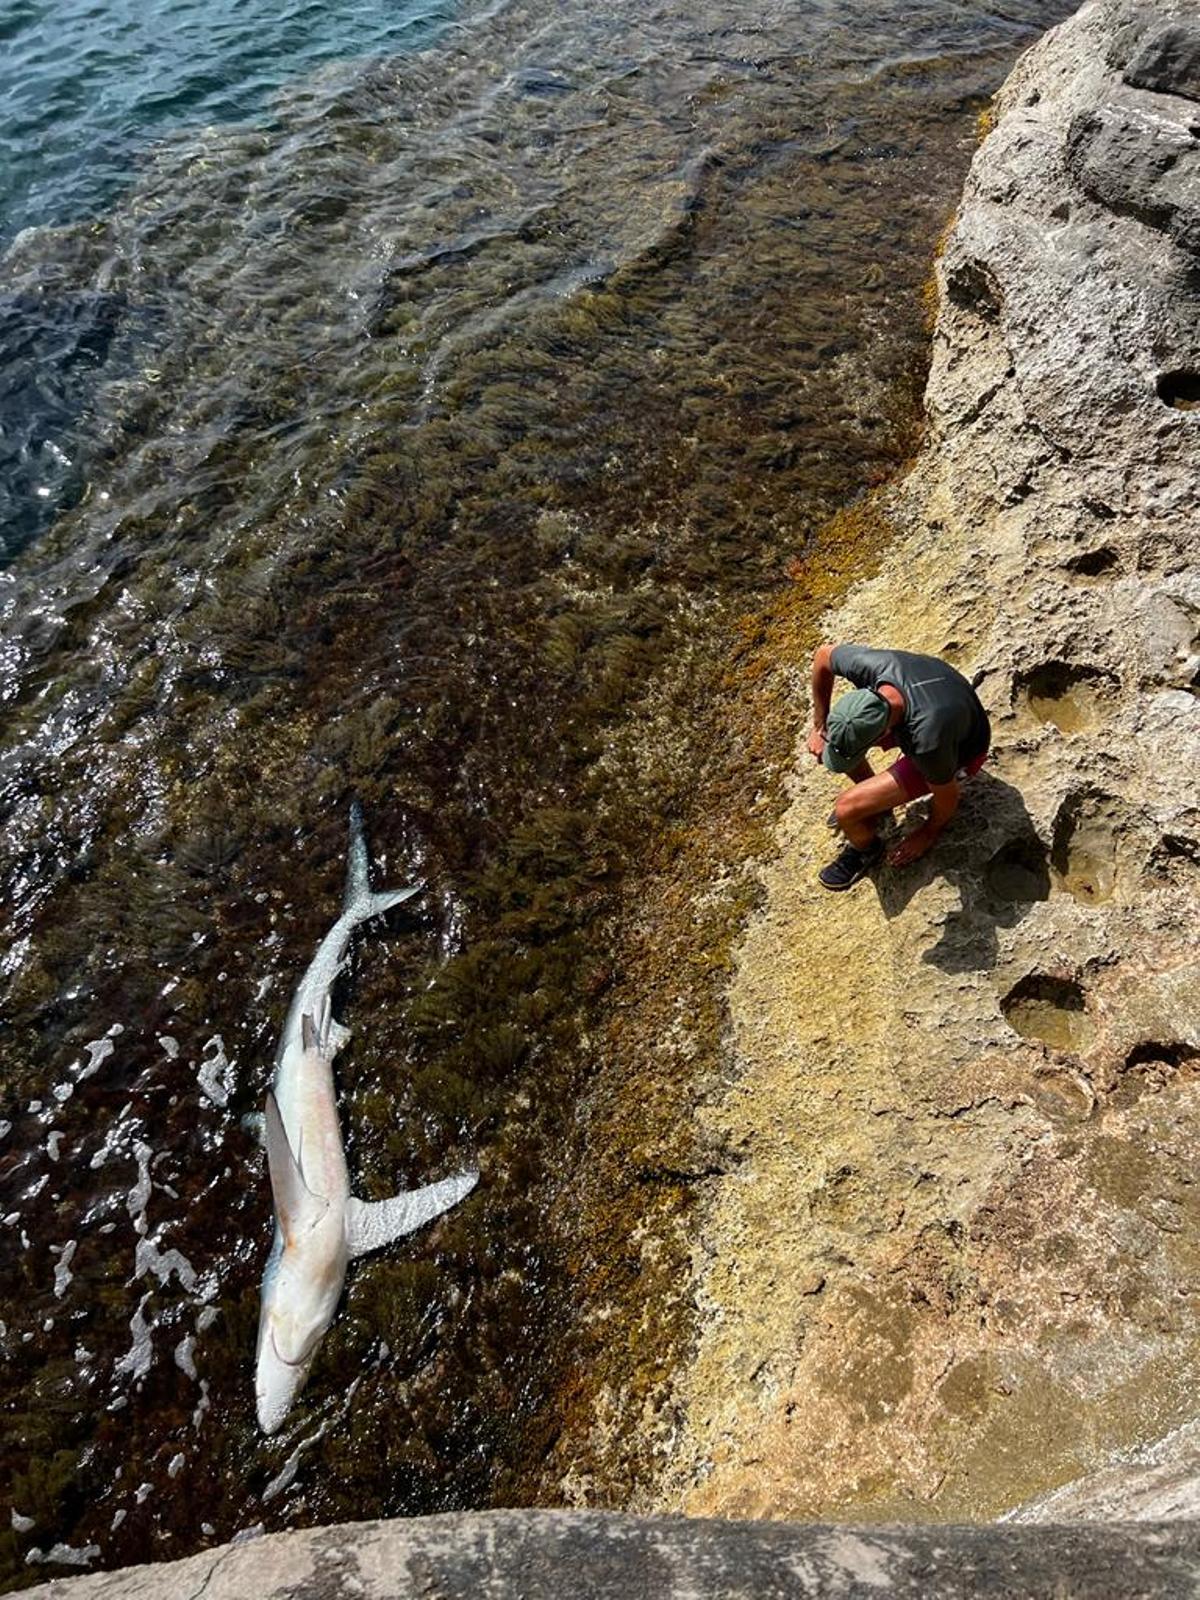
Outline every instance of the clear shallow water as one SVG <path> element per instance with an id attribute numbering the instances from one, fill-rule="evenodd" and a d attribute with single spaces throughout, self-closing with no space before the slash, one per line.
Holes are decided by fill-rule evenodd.
<path id="1" fill-rule="evenodd" d="M 86 221 L 22 234 L 0 265 L 3 337 L 35 354 L 4 365 L 8 416 L 46 408 L 45 443 L 6 467 L 11 560 L 0 581 L 4 1074 L 0 1256 L 14 1294 L 3 1332 L 4 1448 L 22 1526 L 0 1537 L 14 1579 L 33 1548 L 96 1546 L 104 1564 L 175 1555 L 248 1527 L 542 1499 L 574 1320 L 597 1315 L 574 1297 L 566 1264 L 582 1247 L 552 1204 L 557 1180 L 576 1158 L 574 1112 L 589 1069 L 580 1031 L 603 998 L 616 891 L 666 832 L 685 827 L 701 773 L 721 759 L 688 732 L 722 668 L 733 618 L 767 598 L 834 508 L 892 462 L 923 360 L 918 287 L 961 182 L 979 103 L 1051 13 L 1045 5 L 738 5 L 726 0 L 589 7 L 530 0 L 462 18 L 427 52 L 335 65 L 281 89 L 265 122 L 183 130 L 144 152 L 130 186 Z M 369 1198 L 482 1158 L 481 1188 L 437 1230 L 358 1268 L 289 1432 L 268 1443 L 254 1429 L 250 1378 L 259 1272 L 271 1236 L 261 1158 L 241 1119 L 260 1105 L 289 991 L 338 903 L 350 794 L 363 796 L 385 880 L 426 883 L 419 913 L 363 941 L 341 1008 L 356 1037 L 338 1063 L 352 1171 Z M 42 475 L 53 444 L 63 477 Z"/>
<path id="2" fill-rule="evenodd" d="M 248 121 L 270 123 L 273 96 L 284 85 L 324 64 L 423 47 L 454 14 L 453 0 L 401 0 L 390 6 L 374 0 L 248 0 L 53 0 L 9 0 L 0 11 L 0 243 L 25 227 L 59 224 L 96 214 L 135 178 L 138 161 L 150 143 L 190 126 Z"/>

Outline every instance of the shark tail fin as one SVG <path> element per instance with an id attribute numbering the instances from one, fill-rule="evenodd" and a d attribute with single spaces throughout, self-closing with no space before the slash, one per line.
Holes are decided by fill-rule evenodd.
<path id="1" fill-rule="evenodd" d="M 357 923 L 384 912 L 419 893 L 419 886 L 410 886 L 403 889 L 373 893 L 370 887 L 370 864 L 361 804 L 356 799 L 350 806 L 349 833 L 346 884 L 343 906 L 343 916 L 349 916 Z"/>
<path id="2" fill-rule="evenodd" d="M 476 1168 L 413 1191 L 403 1193 L 379 1202 L 364 1202 L 352 1197 L 347 1203 L 346 1214 L 347 1242 L 350 1256 L 357 1257 L 379 1249 L 431 1221 L 461 1200 L 475 1187 L 479 1174 Z"/>

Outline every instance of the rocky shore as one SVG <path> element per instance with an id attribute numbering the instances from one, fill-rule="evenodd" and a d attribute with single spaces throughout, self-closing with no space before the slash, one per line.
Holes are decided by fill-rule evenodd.
<path id="1" fill-rule="evenodd" d="M 931 856 L 840 897 L 818 888 L 834 781 L 801 756 L 776 856 L 762 871 L 767 901 L 743 941 L 731 994 L 733 1070 L 728 1091 L 707 1110 L 714 1139 L 741 1159 L 713 1183 L 694 1258 L 703 1332 L 681 1389 L 681 1425 L 659 1504 L 703 1515 L 923 1521 L 993 1518 L 1194 1417 L 1200 1365 L 1200 954 L 1196 940 L 1200 817 L 1200 580 L 1192 560 L 1200 502 L 1200 22 L 1195 11 L 1098 0 L 1029 51 L 1002 90 L 941 259 L 925 447 L 883 504 L 897 532 L 881 571 L 827 621 L 826 637 L 939 653 L 974 678 L 994 723 L 994 755 Z"/>
<path id="2" fill-rule="evenodd" d="M 702 1518 L 903 1524 L 1195 1516 L 1196 1395 L 1200 1390 L 1200 971 L 1200 580 L 1191 557 L 1200 505 L 1200 16 L 1175 1 L 1094 0 L 1025 56 L 998 98 L 940 262 L 926 441 L 910 470 L 878 498 L 894 534 L 883 567 L 828 618 L 825 636 L 934 652 L 972 676 L 993 720 L 995 749 L 950 831 L 926 859 L 834 897 L 818 888 L 836 782 L 802 754 L 734 969 L 726 1066 L 701 1108 L 702 1140 L 722 1157 L 696 1179 L 691 1239 L 697 1339 L 652 1427 L 662 1470 L 636 1509 Z M 1064 1595 L 1103 1594 L 1113 1562 L 1125 1562 L 1123 1593 L 1167 1594 L 1200 1566 L 1200 1539 L 1183 1527 L 966 1529 L 882 1534 L 504 1513 L 290 1534 L 164 1568 L 70 1580 L 33 1592 L 109 1596 L 226 1592 L 357 1593 L 551 1593 L 566 1562 L 586 1592 L 1030 1594 L 1035 1575 Z"/>

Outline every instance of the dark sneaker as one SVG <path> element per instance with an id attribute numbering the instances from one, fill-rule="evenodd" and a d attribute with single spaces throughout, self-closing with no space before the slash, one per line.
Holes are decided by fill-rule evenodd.
<path id="1" fill-rule="evenodd" d="M 872 870 L 881 861 L 884 851 L 883 841 L 877 840 L 863 850 L 848 844 L 835 860 L 820 872 L 819 880 L 823 887 L 832 891 L 841 891 L 849 889 Z"/>

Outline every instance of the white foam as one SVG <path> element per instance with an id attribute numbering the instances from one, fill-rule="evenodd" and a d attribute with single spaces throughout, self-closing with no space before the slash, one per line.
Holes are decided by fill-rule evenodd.
<path id="1" fill-rule="evenodd" d="M 216 1321 L 219 1314 L 218 1308 L 206 1304 L 198 1314 L 196 1325 L 198 1333 L 202 1334 Z"/>
<path id="2" fill-rule="evenodd" d="M 152 1239 L 144 1237 L 140 1238 L 136 1249 L 134 1275 L 135 1280 L 150 1275 L 154 1276 L 161 1285 L 167 1284 L 174 1273 L 182 1286 L 188 1293 L 196 1289 L 197 1275 L 187 1258 L 175 1248 L 161 1250 L 157 1236 Z"/>
<path id="3" fill-rule="evenodd" d="M 26 1564 L 55 1564 L 74 1567 L 87 1567 L 101 1554 L 100 1547 L 96 1545 L 89 1545 L 85 1547 L 72 1547 L 63 1543 L 57 1543 L 46 1553 L 36 1546 L 26 1554 Z"/>
<path id="4" fill-rule="evenodd" d="M 195 1285 L 196 1304 L 206 1305 L 217 1297 L 220 1287 L 220 1279 L 216 1268 L 210 1268 L 199 1277 Z M 205 1331 L 198 1324 L 198 1331 Z"/>
<path id="5" fill-rule="evenodd" d="M 75 1085 L 67 1080 L 54 1086 L 52 1092 L 54 1098 L 60 1105 L 64 1104 L 71 1098 L 75 1091 Z"/>
<path id="6" fill-rule="evenodd" d="M 60 1246 L 50 1246 L 51 1252 L 58 1255 L 59 1259 L 55 1267 L 54 1278 L 54 1296 L 61 1299 L 73 1277 L 70 1266 L 77 1248 L 77 1241 L 73 1239 Z"/>
<path id="7" fill-rule="evenodd" d="M 198 1069 L 197 1078 L 202 1093 L 213 1103 L 222 1108 L 227 1105 L 233 1085 L 232 1062 L 227 1058 L 222 1037 L 218 1034 L 211 1037 L 204 1046 L 205 1055 Z"/>
<path id="8" fill-rule="evenodd" d="M 46 1151 L 49 1158 L 52 1162 L 58 1162 L 61 1144 L 66 1135 L 60 1130 L 54 1130 L 48 1135 L 46 1143 Z"/>
<path id="9" fill-rule="evenodd" d="M 193 1411 L 192 1422 L 194 1430 L 199 1428 L 206 1413 L 210 1408 L 211 1404 L 209 1396 L 209 1385 L 207 1380 L 200 1379 L 201 1397 Z"/>
<path id="10" fill-rule="evenodd" d="M 339 1407 L 337 1415 L 326 1419 L 312 1435 L 300 1441 L 288 1457 L 278 1475 L 267 1484 L 263 1492 L 262 1499 L 265 1504 L 288 1488 L 295 1479 L 304 1454 L 321 1440 L 341 1417 L 345 1416 L 353 1403 L 355 1395 L 362 1381 L 360 1373 L 350 1384 Z"/>
<path id="11" fill-rule="evenodd" d="M 133 1102 L 127 1102 L 121 1111 L 109 1126 L 102 1145 L 92 1157 L 89 1164 L 91 1169 L 96 1170 L 102 1167 L 112 1156 L 121 1152 L 126 1142 L 129 1126 L 125 1120 L 133 1107 Z"/>
<path id="12" fill-rule="evenodd" d="M 110 1531 L 116 1531 L 127 1516 L 127 1512 L 125 1508 L 119 1508 L 114 1515 L 110 1527 Z"/>
<path id="13" fill-rule="evenodd" d="M 35 1519 L 22 1515 L 14 1506 L 10 1514 L 11 1526 L 16 1533 L 24 1533 L 32 1530 L 36 1525 Z"/>
<path id="14" fill-rule="evenodd" d="M 177 1040 L 170 1036 L 162 1034 L 157 1036 L 157 1041 L 169 1060 L 175 1060 L 178 1056 L 180 1047 Z"/>
<path id="15" fill-rule="evenodd" d="M 168 1464 L 167 1471 L 168 1477 L 173 1479 L 179 1475 L 185 1464 L 185 1455 L 181 1452 L 174 1455 Z"/>
<path id="16" fill-rule="evenodd" d="M 114 1366 L 114 1376 L 126 1376 L 133 1382 L 140 1380 L 149 1372 L 153 1359 L 153 1345 L 151 1332 L 145 1320 L 144 1311 L 151 1296 L 147 1295 L 142 1298 L 130 1320 L 129 1326 L 133 1341 L 130 1350 Z"/>
<path id="17" fill-rule="evenodd" d="M 152 1190 L 149 1168 L 153 1152 L 150 1146 L 140 1139 L 134 1146 L 134 1155 L 138 1168 L 138 1177 L 134 1186 L 127 1194 L 127 1208 L 136 1230 L 139 1234 L 145 1234 L 147 1227 L 145 1213 Z"/>
<path id="18" fill-rule="evenodd" d="M 12 1125 L 11 1121 L 0 1119 L 0 1139 L 5 1138 L 11 1131 Z"/>
<path id="19" fill-rule="evenodd" d="M 82 1081 L 94 1075 L 104 1061 L 114 1054 L 115 1048 L 113 1040 L 125 1030 L 121 1023 L 114 1023 L 102 1038 L 85 1043 L 85 1048 L 88 1053 L 88 1061 L 79 1068 L 76 1075 L 78 1080 Z"/>
<path id="20" fill-rule="evenodd" d="M 290 1487 L 296 1477 L 304 1454 L 324 1437 L 332 1424 L 332 1419 L 328 1419 L 307 1439 L 300 1441 L 288 1457 L 279 1473 L 265 1487 L 262 1496 L 263 1504 L 267 1503 Z"/>
<path id="21" fill-rule="evenodd" d="M 193 1381 L 198 1381 L 198 1376 L 193 1357 L 196 1340 L 195 1334 L 187 1334 L 175 1348 L 174 1355 L 175 1364 Z"/>
<path id="22" fill-rule="evenodd" d="M 141 1484 L 135 1492 L 135 1502 L 140 1505 L 153 1493 L 153 1484 L 146 1482 Z"/>

